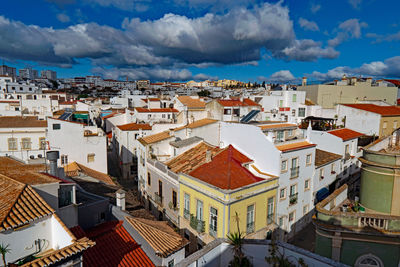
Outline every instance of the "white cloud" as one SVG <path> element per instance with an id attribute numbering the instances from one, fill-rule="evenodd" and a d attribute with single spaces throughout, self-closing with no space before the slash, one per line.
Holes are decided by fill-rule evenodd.
<path id="1" fill-rule="evenodd" d="M 357 39 L 361 37 L 361 28 L 365 28 L 369 25 L 365 22 L 361 22 L 357 19 L 348 19 L 340 24 L 338 28 L 339 28 L 339 30 L 335 38 L 332 39 L 328 41 L 328 44 L 333 47 L 334 47 L 351 38 L 355 38 Z"/>
<path id="2" fill-rule="evenodd" d="M 306 30 L 313 31 L 319 31 L 319 28 L 316 22 L 312 21 L 310 21 L 301 17 L 298 21 L 301 27 Z"/>
<path id="3" fill-rule="evenodd" d="M 310 9 L 313 14 L 314 14 L 320 10 L 321 6 L 321 5 L 313 3 L 312 2 L 311 7 Z"/>
<path id="4" fill-rule="evenodd" d="M 331 59 L 338 57 L 339 53 L 338 51 L 331 47 L 322 48 L 320 42 L 316 42 L 312 40 L 308 39 L 302 40 L 296 40 L 292 46 L 286 48 L 279 53 L 286 58 L 291 60 L 306 61 L 314 61 L 321 57 Z"/>
<path id="5" fill-rule="evenodd" d="M 292 73 L 288 70 L 282 70 L 277 72 L 276 72 L 271 75 L 268 79 L 269 80 L 276 82 L 287 82 L 295 80 L 295 78 Z"/>
<path id="6" fill-rule="evenodd" d="M 70 21 L 70 17 L 68 15 L 61 13 L 60 14 L 56 14 L 58 15 L 56 16 L 59 21 L 65 23 L 66 23 Z"/>
<path id="7" fill-rule="evenodd" d="M 362 2 L 362 0 L 349 0 L 349 3 L 353 8 L 358 9 L 359 9 L 360 6 Z"/>

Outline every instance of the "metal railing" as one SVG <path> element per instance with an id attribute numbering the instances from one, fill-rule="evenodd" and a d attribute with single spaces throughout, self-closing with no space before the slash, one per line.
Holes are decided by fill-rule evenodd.
<path id="1" fill-rule="evenodd" d="M 192 214 L 190 214 L 190 226 L 195 230 L 200 233 L 203 233 L 205 230 L 205 222 L 201 220 L 199 220 Z"/>
<path id="2" fill-rule="evenodd" d="M 294 194 L 289 196 L 289 201 L 290 205 L 293 205 L 297 203 L 298 199 L 298 193 L 296 193 Z"/>
<path id="3" fill-rule="evenodd" d="M 161 206 L 163 205 L 163 196 L 160 196 L 159 193 L 155 192 L 157 193 L 154 193 L 154 198 L 155 202 Z"/>
<path id="4" fill-rule="evenodd" d="M 297 178 L 299 175 L 299 166 L 295 167 L 292 167 L 290 170 L 290 178 Z"/>

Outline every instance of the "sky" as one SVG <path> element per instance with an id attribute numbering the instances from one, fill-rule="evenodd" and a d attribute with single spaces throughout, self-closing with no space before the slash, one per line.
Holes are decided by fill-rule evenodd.
<path id="1" fill-rule="evenodd" d="M 105 78 L 130 80 L 147 79 L 154 81 L 177 81 L 215 79 L 234 79 L 246 82 L 297 82 L 305 75 L 309 81 L 324 81 L 339 78 L 343 75 L 382 78 L 400 78 L 400 20 L 398 14 L 400 1 L 396 0 L 296 0 L 274 1 L 238 0 L 36 0 L 3 1 L 0 7 L 0 58 L 6 64 L 17 68 L 32 67 L 39 70 L 50 69 L 57 71 L 59 77 L 70 77 L 90 75 L 100 75 Z"/>

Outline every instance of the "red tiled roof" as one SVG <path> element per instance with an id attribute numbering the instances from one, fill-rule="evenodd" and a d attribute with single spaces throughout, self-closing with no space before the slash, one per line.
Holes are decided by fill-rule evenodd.
<path id="1" fill-rule="evenodd" d="M 83 257 L 84 265 L 88 267 L 95 266 L 109 267 L 120 266 L 155 266 L 139 245 L 129 234 L 122 224 L 122 221 L 112 221 L 103 223 L 85 232 L 79 225 L 71 229 L 75 236 L 79 238 L 86 236 L 95 241 L 96 245 L 83 253 Z"/>
<path id="2" fill-rule="evenodd" d="M 283 152 L 290 152 L 288 151 L 303 149 L 312 147 L 316 146 L 316 144 L 312 144 L 306 141 L 299 141 L 301 142 L 289 143 L 290 144 L 276 145 L 276 147 L 277 149 Z"/>
<path id="3" fill-rule="evenodd" d="M 229 107 L 236 106 L 258 106 L 260 105 L 250 99 L 246 98 L 247 99 L 243 99 L 243 101 L 240 101 L 240 99 L 222 99 L 218 100 L 218 103 L 223 106 Z"/>
<path id="4" fill-rule="evenodd" d="M 179 111 L 173 108 L 161 108 L 153 109 L 143 108 L 137 107 L 139 108 L 135 108 L 137 112 L 142 113 L 147 113 L 164 112 L 171 112 L 178 113 Z"/>
<path id="5" fill-rule="evenodd" d="M 263 179 L 254 175 L 241 164 L 247 163 L 253 161 L 238 151 L 231 145 L 230 146 L 218 154 L 213 158 L 211 162 L 202 165 L 190 172 L 190 175 L 207 183 L 222 189 L 235 189 L 258 182 L 263 180 Z"/>
<path id="6" fill-rule="evenodd" d="M 400 86 L 400 80 L 387 79 L 385 80 L 397 86 Z"/>
<path id="7" fill-rule="evenodd" d="M 359 137 L 364 136 L 364 134 L 351 130 L 352 129 L 342 128 L 344 129 L 339 129 L 328 131 L 329 134 L 331 134 L 340 138 L 344 141 L 351 140 L 349 139 L 354 139 Z"/>
<path id="8" fill-rule="evenodd" d="M 143 100 L 146 104 L 149 100 L 150 101 L 156 102 L 161 100 L 158 98 L 149 98 L 147 99 L 142 99 L 142 102 Z"/>
<path id="9" fill-rule="evenodd" d="M 148 125 L 150 124 L 145 124 L 129 123 L 130 124 L 119 125 L 117 126 L 120 130 L 125 131 L 136 131 L 140 129 L 145 130 L 152 130 L 152 126 Z"/>
<path id="10" fill-rule="evenodd" d="M 373 104 L 344 104 L 342 105 L 346 106 L 362 110 L 370 112 L 379 114 L 382 116 L 400 116 L 400 108 L 396 106 L 381 106 Z"/>

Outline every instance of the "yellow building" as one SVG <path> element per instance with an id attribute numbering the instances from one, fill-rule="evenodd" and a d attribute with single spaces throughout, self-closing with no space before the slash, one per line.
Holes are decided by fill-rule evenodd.
<path id="1" fill-rule="evenodd" d="M 276 200 L 276 192 L 278 185 L 278 177 L 272 176 L 262 172 L 254 165 L 253 161 L 238 151 L 231 145 L 225 149 L 218 151 L 211 160 L 211 152 L 205 162 L 188 173 L 181 173 L 179 178 L 180 228 L 189 230 L 200 238 L 204 243 L 208 243 L 215 238 L 225 238 L 228 233 L 241 231 L 248 238 L 265 238 L 268 231 L 274 228 Z"/>

